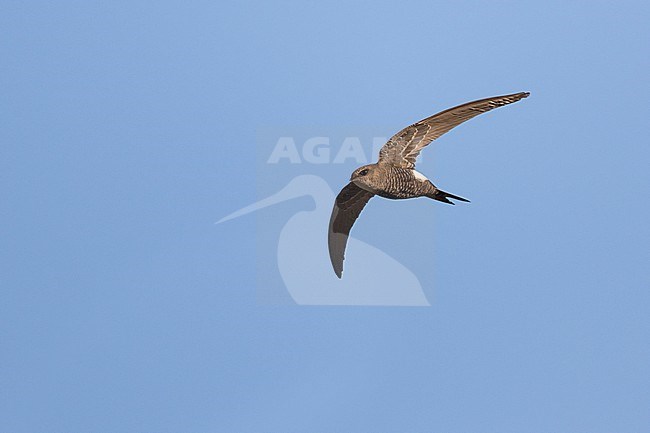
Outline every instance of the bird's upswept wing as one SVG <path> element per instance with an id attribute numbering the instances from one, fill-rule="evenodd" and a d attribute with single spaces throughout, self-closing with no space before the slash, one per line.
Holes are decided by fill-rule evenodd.
<path id="1" fill-rule="evenodd" d="M 328 244 L 330 259 L 337 277 L 341 278 L 342 274 L 345 249 L 351 228 L 366 204 L 374 194 L 358 187 L 351 182 L 343 188 L 336 198 L 330 220 L 328 234 Z"/>
<path id="2" fill-rule="evenodd" d="M 516 102 L 528 96 L 528 91 L 514 94 L 487 98 L 463 104 L 443 111 L 413 124 L 403 129 L 389 139 L 387 143 L 380 149 L 379 162 L 392 164 L 399 167 L 411 169 L 415 167 L 415 161 L 421 150 L 431 142 L 460 124 L 480 114 L 505 105 Z"/>

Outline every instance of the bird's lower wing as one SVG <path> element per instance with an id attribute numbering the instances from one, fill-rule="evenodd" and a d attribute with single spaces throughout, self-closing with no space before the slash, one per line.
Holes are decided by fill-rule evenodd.
<path id="1" fill-rule="evenodd" d="M 366 204 L 374 194 L 358 187 L 352 182 L 343 188 L 336 198 L 330 220 L 328 234 L 328 245 L 330 258 L 336 275 L 341 279 L 342 273 L 345 249 L 351 228 Z"/>

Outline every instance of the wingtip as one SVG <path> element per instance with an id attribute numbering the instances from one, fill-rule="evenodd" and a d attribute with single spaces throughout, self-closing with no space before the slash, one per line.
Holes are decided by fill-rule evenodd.
<path id="1" fill-rule="evenodd" d="M 527 98 L 530 94 L 530 92 L 520 92 L 521 98 L 524 99 L 522 98 Z"/>

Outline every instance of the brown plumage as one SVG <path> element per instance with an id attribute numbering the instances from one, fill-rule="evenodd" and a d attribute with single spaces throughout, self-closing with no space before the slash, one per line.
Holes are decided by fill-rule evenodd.
<path id="1" fill-rule="evenodd" d="M 346 244 L 352 226 L 368 201 L 375 195 L 390 199 L 405 199 L 425 196 L 449 204 L 454 204 L 450 199 L 468 202 L 468 200 L 440 190 L 423 175 L 414 170 L 416 159 L 422 149 L 435 139 L 464 122 L 480 114 L 527 97 L 528 91 L 514 94 L 488 98 L 471 102 L 446 110 L 408 126 L 389 139 L 380 150 L 378 163 L 361 166 L 352 173 L 349 184 L 345 186 L 336 198 L 330 221 L 328 233 L 328 243 L 330 258 L 336 275 L 341 278 Z"/>

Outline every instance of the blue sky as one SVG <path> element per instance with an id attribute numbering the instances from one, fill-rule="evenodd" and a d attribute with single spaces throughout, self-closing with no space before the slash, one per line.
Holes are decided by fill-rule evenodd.
<path id="1" fill-rule="evenodd" d="M 348 4 L 293 2 L 5 2 L 0 7 L 2 115 L 0 157 L 2 236 L 0 270 L 0 419 L 7 432 L 484 432 L 641 432 L 650 424 L 650 229 L 648 224 L 650 183 L 648 132 L 650 6 L 645 2 L 357 2 Z M 529 99 L 472 120 L 430 146 L 419 169 L 443 188 L 473 201 L 456 207 L 418 200 L 395 203 L 374 198 L 353 234 L 408 264 L 431 299 L 431 308 L 307 307 L 258 303 L 257 239 L 277 234 L 257 232 L 256 218 L 286 219 L 311 205 L 306 199 L 293 200 L 217 226 L 214 221 L 259 199 L 256 163 L 258 128 L 330 124 L 386 136 L 414 121 L 464 101 L 518 91 L 531 91 Z M 327 179 L 332 189 L 341 188 L 356 164 L 338 165 Z"/>

